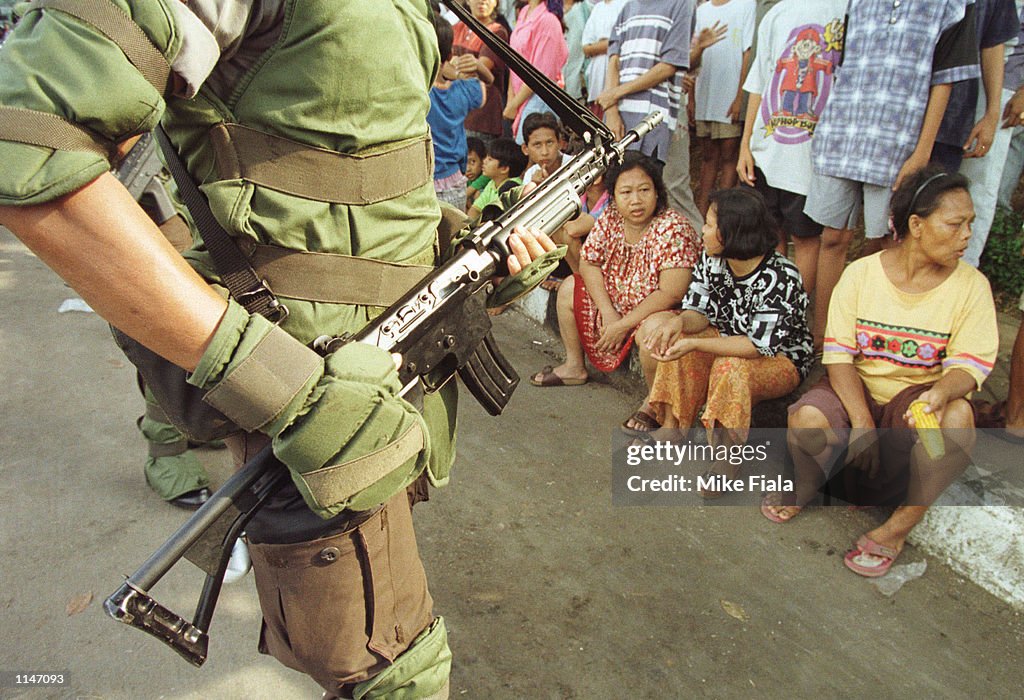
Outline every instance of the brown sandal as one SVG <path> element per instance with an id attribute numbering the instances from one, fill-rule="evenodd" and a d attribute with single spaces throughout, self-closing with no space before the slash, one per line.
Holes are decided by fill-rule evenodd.
<path id="1" fill-rule="evenodd" d="M 628 434 L 637 436 L 653 432 L 662 427 L 655 417 L 645 411 L 641 408 L 636 411 L 624 421 L 621 425 L 622 430 Z M 641 425 L 641 428 L 634 428 L 629 426 L 630 422 Z"/>
<path id="2" fill-rule="evenodd" d="M 542 370 L 530 378 L 531 385 L 543 387 L 579 386 L 587 383 L 588 378 L 562 378 L 555 373 L 553 366 L 544 366 Z"/>

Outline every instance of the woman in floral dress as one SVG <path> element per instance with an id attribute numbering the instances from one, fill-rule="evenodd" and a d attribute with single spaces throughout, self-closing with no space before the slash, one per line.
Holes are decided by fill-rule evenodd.
<path id="1" fill-rule="evenodd" d="M 600 216 L 582 248 L 579 273 L 566 280 L 558 290 L 557 306 L 560 331 L 566 351 L 566 361 L 556 367 L 546 367 L 531 378 L 533 385 L 546 387 L 584 384 L 588 379 L 585 357 L 600 371 L 610 371 L 619 365 L 629 352 L 635 330 L 644 320 L 660 314 L 670 315 L 687 290 L 700 248 L 697 234 L 685 218 L 667 206 L 667 196 L 658 163 L 636 152 L 629 152 L 620 167 L 609 171 L 607 181 L 613 200 Z M 656 363 L 641 345 L 640 356 L 646 379 L 652 379 Z"/>

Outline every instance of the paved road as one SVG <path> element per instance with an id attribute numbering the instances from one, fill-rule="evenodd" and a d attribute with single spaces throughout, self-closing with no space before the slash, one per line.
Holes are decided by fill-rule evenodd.
<path id="1" fill-rule="evenodd" d="M 605 383 L 569 389 L 520 388 L 503 418 L 489 418 L 466 396 L 461 409 L 460 457 L 452 484 L 416 510 L 420 540 L 438 611 L 447 617 L 455 656 L 452 698 L 894 697 L 1018 697 L 1024 676 L 1024 620 L 1021 615 L 911 547 L 901 560 L 928 560 L 927 572 L 890 598 L 842 567 L 841 553 L 882 514 L 817 508 L 782 527 L 769 524 L 755 509 L 722 507 L 631 508 L 611 506 L 608 438 L 635 401 Z M 76 296 L 5 231 L 0 230 L 0 412 L 0 672 L 67 673 L 64 689 L 0 688 L 1 698 L 207 699 L 319 698 L 316 685 L 255 652 L 258 618 L 252 576 L 226 589 L 212 628 L 211 658 L 202 669 L 193 669 L 156 641 L 107 619 L 99 604 L 185 517 L 150 494 L 142 478 L 143 443 L 133 424 L 142 407 L 131 370 L 95 314 L 56 312 L 62 300 Z M 523 375 L 549 362 L 555 346 L 529 322 L 511 311 L 498 318 L 498 337 Z M 157 600 L 183 613 L 193 607 L 201 576 L 184 564 L 153 590 Z M 68 615 L 68 602 L 91 593 L 94 600 L 80 613 Z M 204 454 L 212 470 L 224 474 L 223 453 Z"/>

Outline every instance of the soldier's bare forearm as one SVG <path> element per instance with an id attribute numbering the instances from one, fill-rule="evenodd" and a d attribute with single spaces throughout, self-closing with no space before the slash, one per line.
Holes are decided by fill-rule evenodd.
<path id="1" fill-rule="evenodd" d="M 105 174 L 76 192 L 46 204 L 23 207 L 0 207 L 0 223 L 6 226 L 31 250 L 84 298 L 104 319 L 155 352 L 187 370 L 193 370 L 226 309 L 226 302 L 190 268 L 112 174 Z"/>

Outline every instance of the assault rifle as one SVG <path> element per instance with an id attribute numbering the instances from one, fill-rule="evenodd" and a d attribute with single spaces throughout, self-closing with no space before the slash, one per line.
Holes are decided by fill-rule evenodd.
<path id="1" fill-rule="evenodd" d="M 117 178 L 158 226 L 163 224 L 178 213 L 160 177 L 163 167 L 158 155 L 156 142 L 150 132 L 141 136 L 118 165 L 115 172 Z"/>
<path id="2" fill-rule="evenodd" d="M 617 142 L 606 142 L 590 134 L 590 146 L 559 169 L 500 216 L 475 228 L 460 244 L 456 253 L 369 325 L 353 336 L 317 338 L 314 347 L 326 355 L 348 342 L 367 343 L 401 356 L 400 374 L 404 394 L 421 383 L 426 391 L 434 391 L 458 373 L 472 394 L 492 416 L 501 413 L 520 379 L 495 345 L 484 300 L 492 290 L 491 279 L 511 254 L 506 240 L 516 228 L 535 228 L 550 234 L 579 213 L 581 194 L 610 166 L 621 161 L 625 150 L 660 122 L 663 114 L 655 111 Z M 226 481 L 126 582 L 103 603 L 109 616 L 157 637 L 195 666 L 201 666 L 207 658 L 210 623 L 234 541 L 266 499 L 290 479 L 288 472 L 268 447 Z M 208 573 L 192 622 L 158 604 L 147 592 L 184 556 Z"/>

